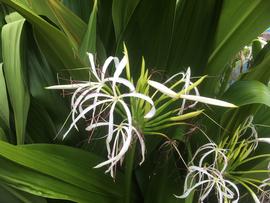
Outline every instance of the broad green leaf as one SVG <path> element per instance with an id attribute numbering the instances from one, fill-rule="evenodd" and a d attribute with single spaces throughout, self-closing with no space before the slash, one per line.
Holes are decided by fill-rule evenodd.
<path id="1" fill-rule="evenodd" d="M 140 2 L 136 9 L 134 11 L 131 18 L 130 17 L 131 13 L 126 15 L 131 20 L 125 19 L 124 22 L 128 24 L 122 39 L 119 39 L 117 42 L 116 53 L 120 55 L 123 49 L 122 50 L 123 41 L 125 42 L 130 55 L 131 69 L 134 65 L 133 73 L 136 78 L 139 72 L 137 67 L 140 67 L 141 60 L 142 56 L 145 57 L 146 66 L 155 67 L 159 69 L 167 66 L 167 61 L 170 51 L 171 40 L 174 21 L 175 13 L 176 0 L 159 1 L 151 0 L 145 0 Z M 125 10 L 120 12 L 126 12 Z"/>
<path id="2" fill-rule="evenodd" d="M 27 119 L 28 110 L 30 101 L 29 94 L 26 83 L 25 70 L 25 64 L 23 51 L 25 47 L 24 40 L 23 26 L 24 27 L 25 20 L 20 20 L 8 24 L 3 27 L 2 32 L 2 44 L 3 60 L 4 68 L 6 83 L 10 100 L 11 105 L 13 109 L 14 115 L 15 124 L 16 132 L 17 144 L 24 144 L 25 131 Z"/>
<path id="3" fill-rule="evenodd" d="M 44 18 L 45 17 L 47 18 L 57 25 L 59 25 L 57 20 L 54 14 L 51 10 L 48 3 L 48 0 L 24 0 L 28 2 L 25 3 L 26 6 L 38 15 Z"/>
<path id="4" fill-rule="evenodd" d="M 56 77 L 52 71 L 50 66 L 47 61 L 44 55 L 40 49 L 34 42 L 32 34 L 27 35 L 28 43 L 27 50 L 26 52 L 28 77 L 30 78 L 29 83 L 29 90 L 32 96 L 42 105 L 43 105 L 52 117 L 56 124 L 59 124 L 59 122 L 63 122 L 64 118 L 69 114 L 69 108 L 65 100 L 60 96 L 60 92 L 56 91 L 49 91 L 44 88 L 53 84 L 57 84 Z"/>
<path id="5" fill-rule="evenodd" d="M 87 61 L 86 52 L 96 53 L 96 47 L 97 39 L 96 35 L 97 33 L 96 29 L 97 19 L 97 0 L 95 0 L 94 4 L 89 20 L 88 24 L 87 29 L 83 38 L 82 42 L 80 46 L 80 56 L 85 60 L 83 61 Z"/>
<path id="6" fill-rule="evenodd" d="M 184 202 L 184 200 L 180 200 L 175 197 L 174 194 L 178 195 L 182 193 L 183 182 L 177 174 L 179 174 L 178 168 L 175 166 L 178 160 L 174 157 L 173 153 L 170 153 L 168 148 L 165 147 L 160 149 L 159 153 L 155 153 L 155 155 L 151 158 L 152 160 L 148 160 L 148 164 L 146 164 L 145 168 L 142 168 L 143 171 L 138 170 L 137 178 L 141 178 L 141 175 L 146 176 L 148 174 L 148 181 L 145 183 L 141 183 L 142 190 L 145 198 L 144 203 L 150 203 L 154 202 L 157 203 L 162 203 L 164 202 L 169 203 Z M 147 171 L 147 167 L 154 167 L 151 171 Z M 140 175 L 140 172 L 144 172 L 142 173 Z M 149 165 L 152 164 L 152 166 Z"/>
<path id="7" fill-rule="evenodd" d="M 270 89 L 262 83 L 258 81 L 246 80 L 242 81 L 239 81 L 232 85 L 227 91 L 224 95 L 223 98 L 239 106 L 242 106 L 250 104 L 264 104 L 270 107 Z"/>
<path id="8" fill-rule="evenodd" d="M 6 84 L 5 79 L 3 73 L 3 65 L 1 62 L 0 67 L 0 102 L 0 116 L 7 127 L 9 127 L 9 109 L 8 98 L 6 88 Z"/>
<path id="9" fill-rule="evenodd" d="M 270 49 L 270 44 L 267 44 L 258 54 L 258 55 L 255 66 L 246 74 L 245 74 L 243 78 L 245 79 L 252 80 L 257 80 L 262 82 L 266 85 L 269 81 L 270 77 L 270 52 L 269 47 Z"/>
<path id="10" fill-rule="evenodd" d="M 46 197 L 46 198 L 63 199 L 70 200 L 76 202 L 80 202 L 85 203 L 91 201 L 91 200 L 95 201 L 110 202 L 105 200 L 106 198 L 87 192 L 87 191 L 53 177 L 48 176 L 37 171 L 34 171 L 8 160 L 1 157 L 0 160 L 1 165 L 0 172 L 0 180 L 11 187 L 26 192 L 39 196 Z"/>
<path id="11" fill-rule="evenodd" d="M 267 86 L 262 83 L 258 81 L 252 80 L 242 80 L 244 81 L 239 81 L 233 84 L 224 94 L 223 99 L 230 101 L 241 107 L 241 108 L 237 109 L 233 111 L 223 112 L 216 112 L 214 116 L 221 116 L 221 124 L 226 130 L 222 131 L 224 136 L 229 136 L 228 132 L 234 132 L 238 127 L 242 123 L 248 118 L 246 117 L 256 114 L 256 113 L 262 105 L 262 104 L 270 107 L 270 90 Z"/>
<path id="12" fill-rule="evenodd" d="M 14 195 L 6 189 L 6 185 L 5 188 L 1 183 L 0 185 L 0 202 L 7 202 L 18 203 L 22 203 L 22 201 L 21 201 Z"/>
<path id="13" fill-rule="evenodd" d="M 48 143 L 55 142 L 54 139 L 56 139 L 57 131 L 57 127 L 60 128 L 65 117 L 62 117 L 63 120 L 59 121 L 59 118 L 55 118 L 54 116 L 51 117 L 43 106 L 35 98 L 31 98 L 30 109 L 29 108 L 28 118 L 27 129 L 27 133 L 30 138 L 31 141 L 35 143 Z"/>
<path id="14" fill-rule="evenodd" d="M 7 141 L 7 138 L 5 133 L 3 129 L 0 127 L 0 140 Z"/>
<path id="15" fill-rule="evenodd" d="M 2 27 L 6 24 L 5 19 L 6 14 L 5 9 L 2 5 L 2 8 L 0 8 L 0 29 L 2 29 Z M 0 50 L 0 62 L 2 62 L 2 48 Z M 2 47 L 2 43 L 2 39 L 0 39 L 0 47 Z"/>
<path id="16" fill-rule="evenodd" d="M 202 72 L 206 65 L 211 50 L 213 46 L 214 38 L 217 27 L 217 22 L 219 18 L 220 12 L 222 5 L 222 0 L 206 0 L 202 1 L 192 0 L 179 0 L 176 1 L 175 16 L 173 22 L 173 35 L 171 41 L 169 42 L 169 56 L 165 66 L 167 71 L 171 73 L 176 73 L 180 71 L 185 69 L 190 66 L 192 71 L 192 75 L 202 75 Z M 164 27 L 171 28 L 167 26 L 164 21 Z M 168 43 L 162 39 L 159 39 L 164 43 Z M 165 57 L 163 56 L 159 56 L 161 59 Z M 159 66 L 164 66 L 163 64 L 159 64 Z M 167 39 L 169 35 L 165 35 Z M 164 54 L 167 52 L 167 49 Z"/>
<path id="17" fill-rule="evenodd" d="M 98 57 L 100 57 L 99 45 L 98 41 L 100 40 L 105 48 L 106 54 L 106 56 L 113 55 L 115 55 L 115 49 L 116 43 L 114 27 L 112 17 L 112 1 L 98 1 L 98 8 L 97 25 L 97 49 Z M 104 60 L 104 58 L 99 61 L 104 61 L 107 57 Z"/>
<path id="18" fill-rule="evenodd" d="M 261 107 L 256 114 L 254 119 L 255 121 L 253 122 L 259 125 L 263 125 L 262 126 L 257 126 L 259 134 L 263 137 L 265 136 L 269 136 L 270 122 L 270 108 L 267 106 L 262 105 Z"/>
<path id="19" fill-rule="evenodd" d="M 270 24 L 270 5 L 268 1 L 260 0 L 237 0 L 239 1 L 231 0 L 225 0 L 224 3 L 219 21 L 214 48 L 209 58 L 207 68 L 205 69 L 205 73 L 211 76 L 218 76 L 208 81 L 204 87 L 204 92 L 210 95 L 214 93 L 218 93 L 218 81 L 220 75 L 224 70 L 228 61 L 245 45 L 249 43 L 266 29 Z"/>
<path id="20" fill-rule="evenodd" d="M 76 0 L 76 4 L 74 1 L 75 0 L 62 0 L 61 2 L 71 10 L 85 22 L 88 22 L 92 7 L 93 7 L 94 1 L 84 0 Z"/>
<path id="21" fill-rule="evenodd" d="M 59 24 L 64 31 L 68 38 L 76 49 L 78 49 L 81 43 L 82 39 L 83 36 L 86 30 L 86 24 L 77 16 L 60 2 L 58 1 L 52 0 L 48 0 L 48 3 L 52 11 L 55 15 L 57 19 Z"/>
<path id="22" fill-rule="evenodd" d="M 115 32 L 116 39 L 118 39 L 122 36 L 121 35 L 125 30 L 136 8 L 140 2 L 140 0 L 123 1 L 119 0 L 113 0 L 112 7 L 112 14 Z"/>
<path id="23" fill-rule="evenodd" d="M 122 198 L 121 177 L 118 178 L 116 183 L 108 176 L 106 176 L 99 170 L 91 168 L 101 161 L 99 158 L 93 155 L 88 152 L 73 148 L 59 145 L 50 145 L 40 144 L 17 146 L 10 145 L 4 142 L 0 142 L 0 155 L 6 159 L 1 158 L 0 177 L 7 184 L 9 184 L 14 187 L 40 196 L 71 200 L 79 202 L 89 202 L 90 200 L 94 202 L 117 202 Z"/>
<path id="24" fill-rule="evenodd" d="M 21 191 L 15 189 L 7 186 L 5 185 L 1 185 L 0 183 L 0 200 L 1 202 L 24 203 L 45 203 L 47 202 L 46 199 L 41 197 L 35 196 L 31 194 Z"/>
<path id="25" fill-rule="evenodd" d="M 78 57 L 78 54 L 74 50 L 74 49 L 65 35 L 55 27 L 47 22 L 23 4 L 18 0 L 0 0 L 2 2 L 8 5 L 14 9 L 27 19 L 33 26 L 34 31 L 36 39 L 38 42 L 39 46 L 43 48 L 44 53 L 48 58 L 53 68 L 57 71 L 68 68 L 68 69 L 73 68 L 83 67 L 84 66 Z M 72 71 L 69 73 L 73 76 L 77 76 L 79 77 L 85 75 L 80 71 Z"/>

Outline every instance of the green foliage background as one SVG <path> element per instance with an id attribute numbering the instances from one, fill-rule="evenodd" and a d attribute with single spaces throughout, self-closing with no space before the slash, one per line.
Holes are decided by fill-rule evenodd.
<path id="1" fill-rule="evenodd" d="M 184 200 L 176 198 L 172 195 L 182 193 L 183 175 L 179 161 L 173 153 L 159 151 L 160 137 L 147 137 L 147 161 L 142 167 L 126 168 L 120 171 L 115 182 L 101 171 L 91 168 L 104 159 L 100 143 L 87 144 L 87 133 L 74 131 L 65 141 L 56 135 L 69 113 L 69 97 L 62 97 L 59 92 L 46 90 L 43 88 L 57 83 L 57 75 L 64 80 L 81 80 L 86 78 L 85 71 L 80 69 L 89 66 L 85 52 L 94 52 L 100 65 L 110 55 L 122 56 L 124 41 L 129 51 L 130 63 L 134 78 L 138 77 L 142 55 L 145 59 L 146 65 L 150 70 L 165 70 L 164 76 L 179 72 L 190 66 L 194 76 L 209 75 L 200 88 L 202 95 L 220 98 L 240 106 L 237 110 L 208 109 L 207 113 L 227 130 L 232 131 L 250 115 L 255 115 L 255 122 L 264 125 L 270 125 L 270 91 L 268 85 L 270 74 L 270 63 L 269 44 L 258 52 L 251 70 L 242 76 L 224 93 L 224 87 L 228 86 L 229 81 L 224 79 L 224 75 L 230 68 L 230 61 L 241 48 L 252 41 L 270 25 L 270 2 L 265 0 L 130 0 L 10 0 L 1 0 L 0 23 L 1 30 L 0 103 L 0 175 L 0 202 L 64 202 L 69 200 L 76 202 L 152 202 L 193 202 L 192 198 Z M 219 139 L 220 127 L 201 116 L 196 122 L 203 127 L 214 141 Z M 201 144 L 198 132 L 193 134 L 189 141 L 181 144 L 179 148 L 187 159 L 189 146 Z M 171 136 L 184 142 L 184 134 L 191 129 L 180 128 L 170 131 Z M 269 136 L 269 129 L 257 127 L 260 137 Z M 269 153 L 269 147 L 260 147 L 260 151 Z M 263 165 L 268 163 L 261 160 L 257 164 Z"/>

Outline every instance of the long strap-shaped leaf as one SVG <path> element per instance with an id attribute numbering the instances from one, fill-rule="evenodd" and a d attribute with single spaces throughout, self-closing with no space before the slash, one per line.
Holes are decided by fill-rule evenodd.
<path id="1" fill-rule="evenodd" d="M 4 67 L 5 77 L 6 81 L 11 104 L 14 112 L 15 126 L 16 130 L 17 144 L 24 144 L 25 131 L 30 100 L 29 95 L 28 89 L 26 85 L 24 70 L 24 65 L 23 56 L 21 51 L 23 47 L 23 43 L 21 43 L 23 36 L 23 29 L 25 20 L 19 20 L 3 26 L 2 33 L 2 47 Z"/>
<path id="2" fill-rule="evenodd" d="M 235 103 L 237 105 L 242 106 L 250 104 L 262 104 L 266 105 L 270 107 L 270 91 L 268 87 L 262 83 L 258 81 L 252 80 L 247 80 L 245 81 L 239 81 L 232 85 L 227 91 L 223 97 L 224 98 L 231 102 Z"/>
<path id="3" fill-rule="evenodd" d="M 18 0 L 0 0 L 2 2 L 13 8 L 26 18 L 27 21 L 33 25 L 36 36 L 36 38 L 39 42 L 40 46 L 46 47 L 44 51 L 46 55 L 50 56 L 51 63 L 56 70 L 57 71 L 64 68 L 75 68 L 84 66 L 82 62 L 79 58 L 77 52 L 75 52 L 70 42 L 63 32 L 62 32 L 51 24 L 47 22 L 39 16 L 30 8 L 23 4 Z M 82 76 L 81 71 L 72 71 L 69 73 L 73 76 Z"/>
<path id="4" fill-rule="evenodd" d="M 213 50 L 208 62 L 208 65 L 205 71 L 208 75 L 215 76 L 219 76 L 224 70 L 228 61 L 229 60 L 244 46 L 249 43 L 261 33 L 269 26 L 270 22 L 270 5 L 269 1 L 259 0 L 240 0 L 236 1 L 232 0 L 226 0 L 224 2 L 216 36 L 216 42 Z M 214 91 L 217 86 L 219 78 L 212 79 L 205 85 L 204 90 L 210 94 L 214 92 Z"/>
<path id="5" fill-rule="evenodd" d="M 121 177 L 117 179 L 117 183 L 114 183 L 112 179 L 96 169 L 91 168 L 100 161 L 99 158 L 87 152 L 74 148 L 58 145 L 39 144 L 31 145 L 13 146 L 0 140 L 0 179 L 11 186 L 24 191 L 41 196 L 55 198 L 72 200 L 78 202 L 118 202 L 122 199 Z"/>
<path id="6" fill-rule="evenodd" d="M 3 65 L 1 62 L 0 67 L 0 102 L 0 117 L 3 121 L 6 126 L 9 127 L 9 110 L 8 99 L 6 90 L 6 86 L 5 79 L 3 73 Z"/>

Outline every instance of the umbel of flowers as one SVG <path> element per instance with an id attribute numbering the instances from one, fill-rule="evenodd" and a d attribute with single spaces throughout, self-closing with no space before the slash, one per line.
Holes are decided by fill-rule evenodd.
<path id="1" fill-rule="evenodd" d="M 114 179 L 117 167 L 121 166 L 129 149 L 131 148 L 133 143 L 138 143 L 141 158 L 140 165 L 144 162 L 147 147 L 143 138 L 149 134 L 164 135 L 161 130 L 175 126 L 181 125 L 182 121 L 198 115 L 203 111 L 199 110 L 192 111 L 198 103 L 202 103 L 230 108 L 234 108 L 237 106 L 227 102 L 211 98 L 201 96 L 198 89 L 198 85 L 204 80 L 205 76 L 200 78 L 196 81 L 192 81 L 190 68 L 183 72 L 174 75 L 164 82 L 156 81 L 148 75 L 148 71 L 145 67 L 143 62 L 139 79 L 135 83 L 130 73 L 127 54 L 120 60 L 116 57 L 109 56 L 106 60 L 101 68 L 97 68 L 93 54 L 88 53 L 90 66 L 89 71 L 91 75 L 90 80 L 77 82 L 72 84 L 58 85 L 47 87 L 47 89 L 68 89 L 73 91 L 71 99 L 71 111 L 70 116 L 72 121 L 63 136 L 64 139 L 73 128 L 78 129 L 77 124 L 79 120 L 83 119 L 87 121 L 85 130 L 91 132 L 94 136 L 96 130 L 101 129 L 106 132 L 102 137 L 105 141 L 104 147 L 107 149 L 107 159 L 94 167 L 97 168 L 107 166 L 106 173 L 109 173 Z M 237 180 L 233 174 L 233 164 L 239 157 L 235 155 L 236 151 L 247 145 L 238 145 L 241 136 L 236 136 L 245 133 L 247 129 L 251 129 L 252 135 L 247 142 L 249 147 L 250 152 L 238 162 L 238 164 L 244 163 L 248 156 L 256 147 L 258 142 L 269 142 L 269 140 L 255 136 L 256 132 L 249 119 L 246 124 L 238 129 L 234 136 L 234 142 L 226 140 L 218 145 L 208 138 L 210 142 L 200 147 L 195 153 L 191 161 L 187 165 L 187 172 L 184 185 L 184 190 L 182 195 L 174 195 L 178 198 L 186 198 L 194 189 L 199 189 L 200 193 L 198 197 L 201 202 L 205 201 L 213 191 L 216 195 L 218 202 L 238 202 L 239 198 L 239 190 L 236 183 L 242 184 L 240 180 Z M 258 188 L 265 187 L 266 183 L 262 181 Z M 255 201 L 259 201 L 256 195 L 252 193 Z M 177 151 L 182 160 L 181 154 Z"/>
<path id="2" fill-rule="evenodd" d="M 141 163 L 144 161 L 145 153 L 145 144 L 141 133 L 142 129 L 137 129 L 132 112 L 130 102 L 126 99 L 143 100 L 151 106 L 149 112 L 145 112 L 144 119 L 150 120 L 155 115 L 156 111 L 155 105 L 152 97 L 143 93 L 137 91 L 135 86 L 132 81 L 127 79 L 124 75 L 123 71 L 127 67 L 128 59 L 126 54 L 121 61 L 116 57 L 109 56 L 100 70 L 95 66 L 93 54 L 88 53 L 90 65 L 90 71 L 92 75 L 91 81 L 83 81 L 74 84 L 58 85 L 47 87 L 47 89 L 73 89 L 74 91 L 71 100 L 71 112 L 72 122 L 63 136 L 65 138 L 73 127 L 78 129 L 76 123 L 81 119 L 90 119 L 90 123 L 86 128 L 87 131 L 92 131 L 96 128 L 102 127 L 107 129 L 106 142 L 106 146 L 109 159 L 95 166 L 98 168 L 109 164 L 109 166 L 106 172 L 110 172 L 113 178 L 115 174 L 115 168 L 118 162 L 122 163 L 123 159 L 131 144 L 133 139 L 138 139 L 140 144 L 142 158 Z M 161 83 L 149 79 L 147 82 L 151 87 L 172 98 L 181 100 L 181 107 L 176 115 L 182 115 L 185 108 L 186 100 L 194 101 L 195 103 L 187 107 L 189 108 L 193 107 L 199 102 L 220 106 L 233 107 L 237 107 L 227 102 L 200 96 L 197 88 L 190 80 L 190 70 L 189 67 L 186 73 L 180 73 L 175 75 L 166 81 L 165 84 L 180 74 L 182 77 L 179 81 L 184 84 L 180 92 L 178 93 Z M 110 77 L 108 69 L 111 63 L 115 69 Z M 115 118 L 116 114 L 120 114 L 122 120 L 117 122 Z M 107 117 L 100 116 L 108 111 Z M 188 94 L 194 89 L 195 95 Z M 116 112 L 119 108 L 120 113 Z M 148 107 L 146 103 L 144 108 Z"/>

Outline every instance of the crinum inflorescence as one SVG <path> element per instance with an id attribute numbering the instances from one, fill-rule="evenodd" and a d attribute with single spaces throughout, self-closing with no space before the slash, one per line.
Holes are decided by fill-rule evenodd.
<path id="1" fill-rule="evenodd" d="M 176 100 L 182 100 L 181 107 L 177 111 L 173 110 L 176 114 L 170 116 L 171 121 L 176 121 L 185 117 L 181 117 L 184 111 L 186 104 L 186 99 L 195 102 L 187 108 L 193 107 L 199 102 L 220 106 L 233 107 L 237 107 L 227 102 L 200 96 L 197 86 L 199 82 L 191 83 L 191 71 L 189 67 L 186 72 L 182 72 L 174 75 L 162 84 L 147 77 L 143 86 L 152 87 L 157 91 L 150 97 L 149 93 L 144 91 L 141 92 L 137 90 L 130 77 L 125 77 L 123 71 L 128 65 L 128 59 L 126 54 L 120 61 L 117 57 L 109 56 L 100 70 L 95 66 L 94 57 L 91 53 L 88 53 L 90 65 L 90 71 L 92 76 L 91 81 L 82 81 L 74 84 L 62 85 L 58 85 L 47 87 L 47 89 L 69 89 L 74 90 L 71 100 L 71 115 L 72 121 L 68 129 L 63 136 L 64 139 L 73 127 L 78 130 L 77 123 L 80 119 L 85 119 L 89 120 L 86 129 L 88 131 L 92 131 L 98 128 L 107 128 L 107 134 L 102 137 L 106 138 L 107 160 L 97 165 L 96 168 L 108 165 L 106 172 L 110 172 L 111 176 L 115 178 L 115 173 L 118 163 L 122 163 L 126 153 L 130 147 L 134 139 L 138 139 L 140 146 L 142 159 L 140 163 L 144 162 L 145 153 L 146 149 L 143 137 L 143 129 L 139 129 L 136 123 L 140 123 L 136 120 L 132 107 L 132 101 L 141 101 L 142 105 L 138 111 L 143 111 L 145 123 L 156 115 L 156 106 L 157 102 L 154 100 L 154 96 L 158 91 L 162 93 L 161 98 L 168 98 L 173 101 Z M 179 75 L 182 77 L 170 88 L 173 88 L 181 83 L 183 84 L 180 92 L 176 92 L 164 85 L 170 82 Z M 112 61 L 115 68 L 110 77 L 108 69 Z M 106 112 L 108 116 L 106 117 L 100 116 Z M 188 94 L 194 90 L 195 95 Z M 196 111 L 194 115 L 199 114 Z M 142 117 L 137 119 L 142 120 Z"/>
<path id="2" fill-rule="evenodd" d="M 209 194 L 214 191 L 216 193 L 218 202 L 222 203 L 226 200 L 231 200 L 236 203 L 239 199 L 239 191 L 236 184 L 225 178 L 225 173 L 228 165 L 228 161 L 226 155 L 226 150 L 219 147 L 214 143 L 212 142 L 204 145 L 199 148 L 195 153 L 193 157 L 188 165 L 188 171 L 185 180 L 184 187 L 184 191 L 182 195 L 176 196 L 178 198 L 185 198 L 191 194 L 195 189 L 199 189 L 199 201 L 202 202 L 208 198 Z"/>

